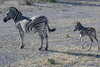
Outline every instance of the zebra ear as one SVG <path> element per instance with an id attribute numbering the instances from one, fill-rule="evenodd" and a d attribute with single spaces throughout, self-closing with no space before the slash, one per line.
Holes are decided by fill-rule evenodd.
<path id="1" fill-rule="evenodd" d="M 81 22 L 76 22 L 79 23 Z"/>
<path id="2" fill-rule="evenodd" d="M 75 24 L 78 24 L 78 22 L 75 22 Z"/>
<path id="3" fill-rule="evenodd" d="M 82 24 L 80 22 L 76 22 L 76 24 Z"/>
<path id="4" fill-rule="evenodd" d="M 10 7 L 6 8 L 9 10 L 12 8 Z"/>
<path id="5" fill-rule="evenodd" d="M 9 10 L 13 11 L 18 10 L 14 7 L 9 7 Z"/>
<path id="6" fill-rule="evenodd" d="M 11 10 L 11 7 L 9 7 L 8 10 Z"/>
<path id="7" fill-rule="evenodd" d="M 74 25 L 78 23 L 76 22 L 78 21 L 74 22 Z"/>

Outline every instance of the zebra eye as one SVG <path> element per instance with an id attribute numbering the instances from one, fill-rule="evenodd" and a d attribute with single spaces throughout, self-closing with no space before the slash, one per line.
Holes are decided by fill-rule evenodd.
<path id="1" fill-rule="evenodd" d="M 7 10 L 7 14 L 11 11 Z"/>
<path id="2" fill-rule="evenodd" d="M 9 15 L 11 13 L 9 12 L 6 14 Z"/>

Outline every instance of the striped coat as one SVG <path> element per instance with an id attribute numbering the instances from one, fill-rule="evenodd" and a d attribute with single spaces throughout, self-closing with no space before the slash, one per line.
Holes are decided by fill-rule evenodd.
<path id="1" fill-rule="evenodd" d="M 48 22 L 47 18 L 44 16 L 38 16 L 40 15 L 32 17 L 31 16 L 30 20 L 25 19 L 20 21 L 16 23 L 16 27 L 19 28 L 18 26 L 20 26 L 24 32 L 29 33 L 35 33 L 39 31 L 43 31 L 45 24 L 46 23 L 42 23 L 46 21 Z M 37 24 L 37 22 L 38 22 L 38 23 Z M 42 27 L 42 28 L 41 29 L 41 27 Z"/>
<path id="2" fill-rule="evenodd" d="M 48 21 L 48 19 L 44 16 L 35 16 L 30 18 L 23 16 L 21 12 L 14 7 L 10 7 L 9 10 L 9 11 L 6 15 L 6 17 L 2 20 L 5 22 L 6 22 L 11 19 L 13 19 L 18 30 L 19 30 L 20 38 L 20 48 L 24 48 L 24 41 L 23 43 L 24 39 L 24 33 L 34 33 L 38 32 L 41 39 L 41 47 L 38 49 L 41 50 L 42 48 L 42 47 L 44 39 L 45 39 L 46 43 L 46 47 L 45 50 L 49 49 L 48 48 L 48 36 L 47 31 L 48 31 L 52 32 L 56 30 L 56 28 L 51 29 L 49 26 Z"/>

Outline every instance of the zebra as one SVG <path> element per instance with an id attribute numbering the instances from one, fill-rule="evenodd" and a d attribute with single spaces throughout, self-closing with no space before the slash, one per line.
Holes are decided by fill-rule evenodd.
<path id="1" fill-rule="evenodd" d="M 30 18 L 22 15 L 22 14 L 17 8 L 13 7 L 9 7 L 8 11 L 6 15 L 3 20 L 5 23 L 9 20 L 12 19 L 13 19 L 13 20 L 15 23 L 15 25 L 19 32 L 20 38 L 20 49 L 24 48 L 24 34 L 26 33 L 30 34 L 29 33 L 35 34 L 37 31 L 39 35 L 41 40 L 41 48 L 40 46 L 39 50 L 42 50 L 43 46 L 43 42 L 45 38 L 46 44 L 45 50 L 48 50 L 48 36 L 47 32 L 50 31 L 48 32 L 53 32 L 57 29 L 55 28 L 51 29 L 48 24 L 48 20 L 47 17 L 38 15 L 39 16 L 34 16 Z"/>
<path id="2" fill-rule="evenodd" d="M 99 52 L 99 47 L 98 40 L 96 34 L 96 30 L 94 28 L 90 27 L 84 27 L 80 22 L 76 22 L 75 28 L 74 31 L 78 31 L 76 30 L 80 31 L 80 40 L 82 45 L 82 49 L 84 49 L 83 44 L 83 38 L 84 36 L 88 36 L 91 42 L 91 43 L 88 50 L 90 50 L 93 42 L 93 37 L 96 41 L 98 46 L 98 50 Z"/>

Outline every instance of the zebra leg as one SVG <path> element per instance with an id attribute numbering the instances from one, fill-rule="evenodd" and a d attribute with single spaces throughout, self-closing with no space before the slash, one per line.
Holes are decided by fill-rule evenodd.
<path id="1" fill-rule="evenodd" d="M 44 37 L 45 39 L 46 45 L 45 49 L 47 52 L 48 48 L 48 34 L 47 33 L 48 29 L 47 31 L 48 27 L 46 26 L 45 25 L 43 32 Z"/>
<path id="2" fill-rule="evenodd" d="M 84 49 L 83 44 L 83 37 L 84 36 L 80 35 L 80 40 L 82 48 L 83 49 Z"/>
<path id="3" fill-rule="evenodd" d="M 24 38 L 24 32 L 23 31 L 19 31 L 20 37 L 20 49 L 24 48 L 24 42 L 23 44 Z"/>
<path id="4" fill-rule="evenodd" d="M 46 47 L 45 49 L 47 52 L 48 48 L 48 35 L 45 36 L 46 42 Z"/>
<path id="5" fill-rule="evenodd" d="M 93 38 L 91 36 L 89 37 L 91 42 L 90 46 L 88 50 L 90 50 L 93 42 Z"/>
<path id="6" fill-rule="evenodd" d="M 46 43 L 45 51 L 46 50 L 47 52 L 48 48 L 48 38 L 47 31 L 44 31 L 44 35 Z"/>
<path id="7" fill-rule="evenodd" d="M 99 51 L 99 47 L 98 40 L 96 36 L 94 36 L 95 39 L 97 43 L 98 47 L 98 51 Z"/>
<path id="8" fill-rule="evenodd" d="M 40 46 L 39 50 L 42 50 L 43 46 L 43 39 L 44 41 L 43 33 L 41 32 L 39 32 L 39 35 L 41 39 L 41 48 Z"/>

